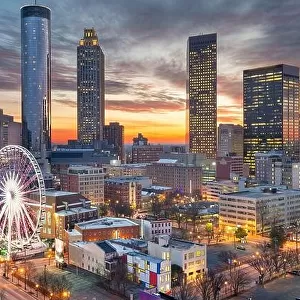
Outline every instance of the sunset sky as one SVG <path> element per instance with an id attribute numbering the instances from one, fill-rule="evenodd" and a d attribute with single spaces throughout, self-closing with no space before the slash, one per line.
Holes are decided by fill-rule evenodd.
<path id="1" fill-rule="evenodd" d="M 76 138 L 76 47 L 85 27 L 95 27 L 106 59 L 106 122 L 117 121 L 125 126 L 125 142 L 130 143 L 133 137 L 140 131 L 153 143 L 184 143 L 185 129 L 185 112 L 186 46 L 188 36 L 193 35 L 217 32 L 218 36 L 218 122 L 242 123 L 242 71 L 249 68 L 274 64 L 285 63 L 300 66 L 300 0 L 294 0 L 209 0 L 44 0 L 37 3 L 49 7 L 52 11 L 52 141 L 59 143 Z M 20 120 L 21 109 L 20 78 L 20 6 L 34 3 L 17 0 L 0 0 L 0 108 L 4 109 L 4 113 L 14 115 L 16 120 Z"/>

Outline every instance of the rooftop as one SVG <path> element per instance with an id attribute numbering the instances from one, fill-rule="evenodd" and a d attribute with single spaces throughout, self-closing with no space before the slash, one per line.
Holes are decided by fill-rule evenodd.
<path id="1" fill-rule="evenodd" d="M 130 182 L 144 180 L 150 180 L 150 178 L 145 176 L 124 176 L 120 177 L 116 177 L 108 179 L 105 179 L 105 182 L 118 182 L 116 183 Z"/>
<path id="2" fill-rule="evenodd" d="M 50 189 L 45 191 L 45 196 L 48 197 L 46 196 L 55 197 L 59 197 L 66 196 L 75 195 L 79 193 L 64 191 L 59 191 L 52 189 Z"/>
<path id="3" fill-rule="evenodd" d="M 116 252 L 116 249 L 111 246 L 107 241 L 100 241 L 102 242 L 94 243 L 99 247 L 106 253 L 112 253 Z"/>
<path id="4" fill-rule="evenodd" d="M 223 195 L 220 196 L 222 197 L 226 197 L 230 195 L 230 197 L 239 197 L 255 199 L 269 198 L 271 196 L 282 196 L 299 195 L 300 197 L 300 190 L 290 189 L 283 189 L 275 186 L 271 187 L 267 187 L 261 187 L 249 188 L 248 190 L 239 192 L 230 193 Z"/>
<path id="5" fill-rule="evenodd" d="M 170 164 L 174 164 L 178 163 L 178 160 L 176 159 L 169 159 L 161 158 L 163 159 L 159 159 L 156 163 L 163 163 Z"/>
<path id="6" fill-rule="evenodd" d="M 85 222 L 75 224 L 81 229 L 95 229 L 121 227 L 138 226 L 140 226 L 139 225 L 128 219 L 124 218 L 115 218 L 105 217 L 107 218 L 102 218 Z"/>
<path id="7" fill-rule="evenodd" d="M 200 244 L 191 242 L 185 240 L 181 240 L 172 238 L 169 241 L 169 245 L 170 247 L 185 250 L 187 250 L 191 248 L 196 245 L 199 246 L 205 247 L 205 245 L 204 244 Z"/>
<path id="8" fill-rule="evenodd" d="M 55 213 L 60 216 L 67 216 L 76 214 L 80 213 L 91 212 L 97 210 L 97 208 L 96 207 L 86 208 L 80 207 L 74 208 L 70 208 L 70 206 L 68 210 L 64 210 L 58 211 Z"/>
<path id="9" fill-rule="evenodd" d="M 142 259 L 155 263 L 160 263 L 165 260 L 161 259 L 139 252 L 130 252 L 128 253 L 127 254 L 127 255 L 136 257 L 140 257 Z"/>

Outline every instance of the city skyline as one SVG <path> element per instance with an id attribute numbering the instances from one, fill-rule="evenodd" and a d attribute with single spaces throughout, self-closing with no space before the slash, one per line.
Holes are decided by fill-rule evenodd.
<path id="1" fill-rule="evenodd" d="M 154 1 L 132 1 L 124 6 L 120 0 L 109 3 L 99 3 L 91 0 L 84 4 L 80 1 L 57 3 L 53 1 L 44 1 L 38 4 L 50 7 L 52 14 L 52 134 L 54 142 L 62 142 L 76 137 L 76 47 L 82 31 L 86 27 L 94 27 L 107 58 L 106 69 L 106 100 L 107 124 L 111 121 L 116 121 L 125 126 L 125 140 L 127 144 L 139 132 L 143 132 L 151 143 L 159 142 L 164 143 L 172 142 L 183 143 L 185 132 L 185 113 L 186 43 L 189 36 L 201 33 L 218 32 L 218 105 L 218 122 L 242 123 L 242 70 L 251 68 L 282 63 L 300 66 L 300 59 L 292 55 L 299 51 L 300 46 L 297 42 L 296 17 L 299 13 L 299 8 L 293 0 L 284 2 L 284 7 L 279 0 L 270 3 L 230 1 L 208 3 L 204 2 L 182 1 L 174 3 L 168 2 L 162 3 Z M 20 80 L 20 7 L 31 3 L 20 1 L 1 1 L 0 60 L 0 104 L 6 114 L 12 114 L 20 121 L 21 103 Z"/>

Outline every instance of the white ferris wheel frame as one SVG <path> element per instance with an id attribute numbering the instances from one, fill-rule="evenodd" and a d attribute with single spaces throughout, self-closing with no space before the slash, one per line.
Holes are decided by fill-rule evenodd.
<path id="1" fill-rule="evenodd" d="M 46 200 L 44 179 L 39 164 L 33 155 L 24 147 L 16 145 L 9 145 L 0 149 L 0 170 L 2 177 L 0 180 L 1 183 L 0 188 L 1 197 L 0 204 L 5 203 L 0 208 L 0 222 L 4 214 L 5 206 L 9 216 L 8 219 L 8 224 L 7 233 L 5 236 L 5 228 L 0 228 L 0 239 L 4 240 L 7 244 L 7 260 L 10 260 L 13 250 L 13 246 L 17 249 L 22 249 L 28 247 L 34 239 L 39 239 L 40 230 L 43 224 L 45 217 L 45 208 Z M 27 198 L 25 195 L 33 191 L 25 190 L 29 185 L 34 182 L 32 178 L 27 181 L 23 181 L 22 174 L 17 173 L 22 171 L 27 172 L 32 171 L 35 173 L 35 183 L 37 183 L 37 187 L 33 192 L 38 192 L 38 198 L 35 204 L 32 199 Z M 26 236 L 21 239 L 13 240 L 12 236 L 17 236 L 11 232 L 13 228 L 12 223 L 15 218 L 20 224 L 15 224 L 20 230 L 20 226 L 25 225 L 26 221 L 29 222 L 32 232 L 29 236 L 26 232 Z M 36 224 L 33 224 L 32 219 L 30 224 L 30 216 L 25 210 L 29 206 L 34 206 L 38 208 L 30 211 L 36 213 Z M 9 204 L 10 199 L 17 199 L 17 200 L 25 213 L 26 217 L 20 215 L 21 209 L 13 208 L 14 204 L 10 205 Z M 22 156 L 27 162 L 21 161 Z M 3 170 L 6 166 L 9 170 Z M 2 185 L 5 180 L 6 186 Z M 14 193 L 18 194 L 19 191 L 19 195 L 15 196 Z M 20 232 L 16 235 L 20 236 Z M 12 192 L 7 190 L 13 190 Z"/>

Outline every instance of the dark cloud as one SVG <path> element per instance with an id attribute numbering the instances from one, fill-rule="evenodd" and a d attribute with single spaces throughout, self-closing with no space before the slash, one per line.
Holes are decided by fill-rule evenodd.
<path id="1" fill-rule="evenodd" d="M 158 100 L 147 101 L 147 100 L 144 101 L 140 100 L 136 101 L 132 101 L 126 100 L 127 101 L 117 100 L 108 100 L 110 101 L 106 101 L 106 109 L 111 110 L 116 110 L 130 112 L 139 112 L 160 113 L 164 113 L 170 111 L 179 111 L 184 109 L 184 106 L 182 102 L 178 101 L 170 101 L 166 102 Z"/>
<path id="2" fill-rule="evenodd" d="M 137 111 L 166 111 L 168 106 L 172 110 L 183 109 L 185 100 L 174 96 L 174 90 L 185 92 L 186 42 L 189 35 L 213 32 L 218 32 L 218 94 L 230 97 L 239 108 L 242 98 L 242 73 L 244 69 L 270 64 L 285 63 L 300 65 L 300 39 L 299 24 L 300 7 L 299 0 L 275 0 L 269 1 L 253 0 L 249 1 L 231 0 L 177 0 L 129 0 L 102 0 L 72 0 L 58 1 L 44 0 L 43 4 L 49 6 L 52 11 L 52 76 L 52 85 L 54 90 L 71 91 L 76 92 L 76 47 L 85 27 L 95 27 L 106 58 L 106 94 L 111 95 L 120 95 L 125 94 L 132 97 L 133 101 L 109 101 L 108 107 L 133 109 L 133 103 L 137 103 Z M 24 2 L 20 0 L 12 1 L 2 0 L 0 6 L 0 89 L 16 90 L 20 85 L 20 13 L 19 8 Z M 60 101 L 69 101 L 62 97 Z M 226 111 L 226 107 L 220 111 Z"/>

